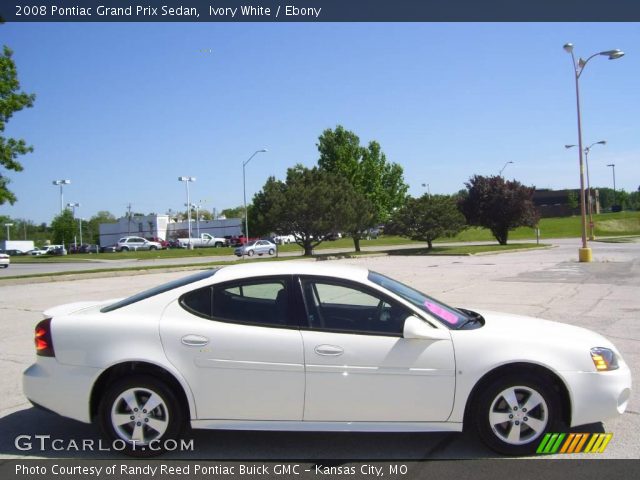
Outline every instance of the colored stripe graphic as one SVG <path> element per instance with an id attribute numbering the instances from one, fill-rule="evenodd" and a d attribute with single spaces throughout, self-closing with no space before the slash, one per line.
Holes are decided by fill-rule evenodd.
<path id="1" fill-rule="evenodd" d="M 546 433 L 535 453 L 542 454 L 552 454 L 559 453 L 563 454 L 582 453 L 603 453 L 608 445 L 612 438 L 613 434 L 609 433 L 596 433 L 592 434 L 586 433 L 572 433 L 567 435 L 563 433 Z M 586 447 L 583 449 L 586 442 Z"/>

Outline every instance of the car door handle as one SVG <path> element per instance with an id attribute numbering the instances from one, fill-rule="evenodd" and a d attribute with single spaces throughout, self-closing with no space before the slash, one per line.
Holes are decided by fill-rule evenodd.
<path id="1" fill-rule="evenodd" d="M 204 346 L 209 343 L 209 339 L 203 336 L 191 334 L 182 337 L 181 340 L 182 343 L 187 346 Z"/>
<path id="2" fill-rule="evenodd" d="M 331 345 L 317 345 L 314 350 L 318 355 L 329 356 L 337 356 L 341 355 L 345 352 L 342 347 Z"/>

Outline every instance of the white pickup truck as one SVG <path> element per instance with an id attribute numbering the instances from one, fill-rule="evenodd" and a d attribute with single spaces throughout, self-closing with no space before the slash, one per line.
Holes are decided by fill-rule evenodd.
<path id="1" fill-rule="evenodd" d="M 188 248 L 190 243 L 194 248 L 209 247 L 222 247 L 227 246 L 227 242 L 225 238 L 215 237 L 207 233 L 203 233 L 199 238 L 197 237 L 189 239 L 190 238 L 179 238 L 178 241 L 182 248 Z"/>

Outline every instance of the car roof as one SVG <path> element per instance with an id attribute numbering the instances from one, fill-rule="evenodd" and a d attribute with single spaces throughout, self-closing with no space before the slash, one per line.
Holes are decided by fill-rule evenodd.
<path id="1" fill-rule="evenodd" d="M 369 271 L 365 268 L 341 264 L 331 261 L 322 261 L 322 262 L 306 260 L 299 261 L 273 262 L 256 262 L 232 265 L 222 267 L 216 274 L 214 278 L 216 283 L 223 281 L 252 277 L 256 277 L 278 275 L 308 275 L 327 276 L 339 278 L 347 280 L 366 281 Z"/>

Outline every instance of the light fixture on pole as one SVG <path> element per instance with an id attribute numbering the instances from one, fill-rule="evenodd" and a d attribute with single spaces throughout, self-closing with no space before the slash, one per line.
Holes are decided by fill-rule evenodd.
<path id="1" fill-rule="evenodd" d="M 423 183 L 421 184 L 423 188 L 426 188 L 426 192 L 428 197 L 430 197 L 430 190 L 429 183 Z"/>
<path id="2" fill-rule="evenodd" d="M 616 187 L 615 168 L 615 164 L 607 164 L 608 167 L 612 167 L 613 181 L 614 205 L 614 206 L 617 205 L 617 198 Z M 612 210 L 613 212 L 613 207 Z"/>
<path id="3" fill-rule="evenodd" d="M 59 186 L 60 188 L 60 213 L 62 213 L 64 208 L 63 205 L 64 205 L 63 196 L 63 189 L 64 185 L 67 185 L 71 183 L 71 180 L 66 179 L 63 179 L 59 180 L 55 180 L 51 183 L 55 186 Z"/>
<path id="4" fill-rule="evenodd" d="M 502 177 L 503 172 L 507 166 L 507 165 L 515 163 L 512 161 L 507 161 L 499 172 L 499 176 Z"/>
<path id="5" fill-rule="evenodd" d="M 188 176 L 179 176 L 178 180 L 185 183 L 186 187 L 187 201 L 187 205 L 191 205 L 190 199 L 189 182 L 196 182 L 196 177 Z M 193 246 L 191 238 L 192 237 L 191 220 L 191 210 L 190 206 L 187 210 L 188 230 L 188 236 L 189 238 L 188 243 L 188 247 L 191 251 L 193 248 Z"/>
<path id="6" fill-rule="evenodd" d="M 76 207 L 80 208 L 80 203 L 75 203 L 69 202 L 71 203 L 67 203 L 67 207 L 72 208 L 72 216 L 75 221 L 75 211 Z M 76 247 L 76 253 L 78 253 L 77 250 L 77 240 L 74 234 L 74 244 Z M 82 239 L 81 222 L 80 225 L 80 244 L 82 244 Z"/>
<path id="7" fill-rule="evenodd" d="M 246 189 L 245 172 L 245 168 L 247 164 L 251 161 L 253 157 L 259 153 L 266 153 L 268 150 L 266 148 L 259 150 L 255 151 L 247 160 L 243 162 L 243 199 L 244 205 L 245 227 L 245 244 L 249 241 L 248 220 L 246 198 Z"/>
<path id="8" fill-rule="evenodd" d="M 4 225 L 6 228 L 6 238 L 8 242 L 10 239 L 10 227 L 14 226 L 14 224 L 12 223 L 5 223 Z M 4 247 L 7 248 L 9 247 Z"/>
<path id="9" fill-rule="evenodd" d="M 589 61 L 596 56 L 606 56 L 611 60 L 621 58 L 625 53 L 617 49 L 599 52 L 590 56 L 584 61 L 581 57 L 577 62 L 573 51 L 574 47 L 572 43 L 568 43 L 563 46 L 565 51 L 571 55 L 575 83 L 577 116 L 578 138 L 580 185 L 581 228 L 582 246 L 579 250 L 579 262 L 588 262 L 592 261 L 592 251 L 587 245 L 586 222 L 585 192 L 584 183 L 583 152 L 580 103 L 579 86 L 579 79 Z"/>
<path id="10" fill-rule="evenodd" d="M 601 141 L 593 143 L 584 149 L 584 155 L 586 168 L 587 178 L 587 203 L 589 219 L 589 240 L 595 240 L 595 226 L 593 218 L 593 194 L 591 190 L 590 183 L 588 156 L 592 147 L 599 144 L 601 145 L 605 145 L 607 141 L 603 140 Z M 565 148 L 568 149 L 573 147 L 577 147 L 577 145 L 565 145 Z"/>

